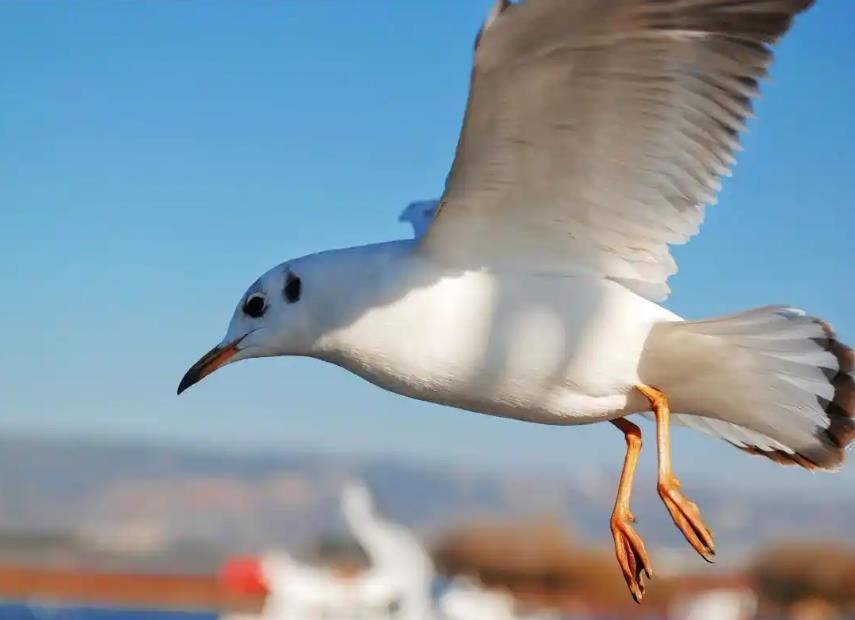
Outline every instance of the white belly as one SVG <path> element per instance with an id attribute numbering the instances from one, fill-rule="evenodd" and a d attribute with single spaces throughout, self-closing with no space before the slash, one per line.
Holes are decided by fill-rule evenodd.
<path id="1" fill-rule="evenodd" d="M 677 318 L 671 313 L 609 280 L 574 277 L 534 276 L 515 274 L 425 272 L 423 264 L 417 278 L 410 273 L 400 279 L 424 283 L 417 286 L 409 285 L 388 303 L 372 308 L 328 338 L 322 358 L 342 366 L 383 388 L 412 397 L 488 414 L 550 424 L 582 424 L 613 418 L 638 409 L 638 399 L 629 397 L 638 381 L 638 363 L 650 328 L 655 322 Z"/>

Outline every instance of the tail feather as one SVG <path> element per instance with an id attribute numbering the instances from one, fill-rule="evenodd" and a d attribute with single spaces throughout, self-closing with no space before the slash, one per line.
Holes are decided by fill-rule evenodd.
<path id="1" fill-rule="evenodd" d="M 828 442 L 836 447 L 841 454 L 840 461 L 843 461 L 843 451 L 855 438 L 855 424 L 853 420 L 855 416 L 855 351 L 851 348 L 837 340 L 833 329 L 827 322 L 819 321 L 827 337 L 825 345 L 828 351 L 834 355 L 838 362 L 837 372 L 831 379 L 831 384 L 835 390 L 831 399 L 820 398 L 820 402 L 829 418 L 830 424 L 826 431 L 826 438 Z"/>
<path id="2" fill-rule="evenodd" d="M 855 438 L 855 352 L 838 340 L 832 328 L 825 322 L 790 307 L 768 307 L 707 321 L 663 323 L 654 328 L 649 339 L 641 368 L 642 378 L 663 389 L 670 397 L 676 421 L 700 431 L 722 438 L 749 453 L 762 455 L 782 464 L 802 466 L 811 469 L 834 469 L 844 461 L 846 448 Z"/>

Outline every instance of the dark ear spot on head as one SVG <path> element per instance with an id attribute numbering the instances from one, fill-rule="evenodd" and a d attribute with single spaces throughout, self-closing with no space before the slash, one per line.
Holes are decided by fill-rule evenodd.
<path id="1" fill-rule="evenodd" d="M 301 292 L 301 279 L 293 274 L 289 272 L 286 277 L 286 282 L 284 290 L 284 297 L 288 303 L 295 303 L 300 300 Z"/>

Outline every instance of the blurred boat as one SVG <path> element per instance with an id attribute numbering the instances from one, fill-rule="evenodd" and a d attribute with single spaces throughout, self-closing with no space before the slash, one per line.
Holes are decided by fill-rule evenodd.
<path id="1" fill-rule="evenodd" d="M 430 555 L 415 535 L 404 527 L 384 520 L 376 511 L 370 492 L 363 484 L 349 483 L 344 487 L 341 497 L 342 512 L 350 530 L 369 558 L 369 568 L 355 575 L 340 575 L 331 570 L 299 562 L 283 551 L 262 558 L 237 560 L 226 566 L 224 574 L 227 585 L 244 592 L 266 592 L 267 596 L 260 616 L 228 615 L 225 620 L 530 620 L 546 620 L 540 616 L 521 616 L 516 612 L 514 599 L 510 595 L 487 590 L 472 580 L 455 580 L 436 598 L 431 594 L 436 574 Z"/>
<path id="2" fill-rule="evenodd" d="M 378 613 L 382 610 L 388 614 L 392 610 L 400 620 L 422 620 L 431 617 L 431 588 L 435 575 L 432 559 L 416 536 L 400 525 L 383 520 L 377 513 L 369 489 L 361 484 L 351 483 L 345 486 L 342 495 L 342 507 L 344 515 L 352 533 L 369 558 L 370 568 L 353 581 L 360 605 Z"/>

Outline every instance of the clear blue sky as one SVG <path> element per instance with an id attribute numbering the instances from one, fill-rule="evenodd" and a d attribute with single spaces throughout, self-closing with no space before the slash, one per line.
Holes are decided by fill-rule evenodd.
<path id="1" fill-rule="evenodd" d="M 605 465 L 617 472 L 624 444 L 612 428 L 552 429 L 467 414 L 389 395 L 333 367 L 301 359 L 255 360 L 227 368 L 178 400 L 174 387 L 189 364 L 221 337 L 238 296 L 258 274 L 285 259 L 318 250 L 390 239 L 409 234 L 395 219 L 408 200 L 432 197 L 440 190 L 453 153 L 466 95 L 473 37 L 492 0 L 409 2 L 208 1 L 204 2 L 6 0 L 0 4 L 0 313 L 4 341 L 0 362 L 0 429 L 11 432 L 135 437 L 238 448 L 320 448 L 333 451 L 396 453 L 483 466 L 552 467 L 557 474 Z M 688 317 L 704 317 L 770 303 L 793 303 L 833 322 L 845 338 L 855 342 L 855 200 L 851 194 L 855 169 L 855 5 L 849 0 L 821 0 L 785 40 L 735 172 L 697 240 L 676 252 L 681 265 L 669 306 Z M 788 485 L 815 478 L 752 459 L 717 441 L 681 432 L 675 448 L 677 463 L 689 475 L 715 475 L 713 461 L 751 483 Z M 825 486 L 855 481 L 855 463 L 841 476 Z"/>

